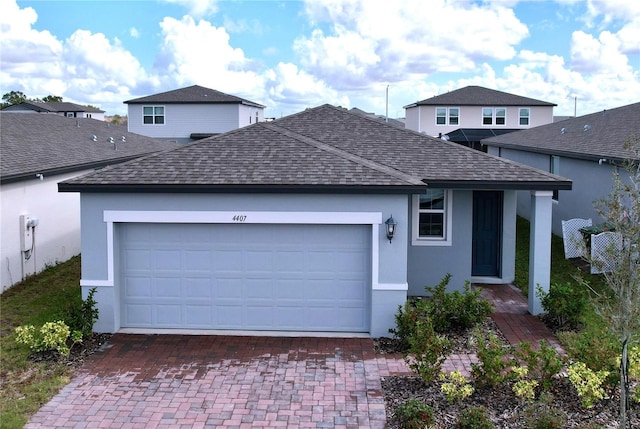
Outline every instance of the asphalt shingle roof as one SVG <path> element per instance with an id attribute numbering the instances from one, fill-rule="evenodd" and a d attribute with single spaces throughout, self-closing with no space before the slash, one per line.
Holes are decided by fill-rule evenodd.
<path id="1" fill-rule="evenodd" d="M 452 106 L 485 106 L 489 107 L 494 106 L 556 106 L 556 104 L 508 93 L 479 86 L 469 86 L 452 91 L 404 106 L 404 108 L 409 108 L 421 105 Z"/>
<path id="2" fill-rule="evenodd" d="M 246 190 L 251 192 L 293 190 L 308 192 L 339 190 L 357 192 L 369 189 L 403 192 L 424 188 L 425 184 L 435 186 L 478 188 L 483 187 L 525 189 L 570 189 L 570 181 L 556 176 L 448 142 L 394 126 L 329 105 L 323 105 L 276 121 L 259 123 L 183 146 L 177 149 L 121 164 L 62 183 L 59 189 L 68 191 L 115 190 L 130 192 L 146 192 L 174 190 L 189 192 L 217 192 Z"/>
<path id="3" fill-rule="evenodd" d="M 243 104 L 258 107 L 264 107 L 263 105 L 232 95 L 226 94 L 216 90 L 196 85 L 169 91 L 125 101 L 125 104 L 157 103 L 170 104 L 204 104 L 208 103 L 217 104 Z"/>
<path id="4" fill-rule="evenodd" d="M 36 174 L 56 174 L 101 166 L 126 161 L 147 154 L 170 149 L 177 147 L 177 143 L 171 143 L 127 132 L 127 127 L 112 124 L 94 119 L 70 118 L 52 114 L 0 113 L 0 180 L 4 182 L 31 179 Z M 113 144 L 108 141 L 109 137 L 113 137 Z M 96 135 L 96 141 L 91 140 Z"/>
<path id="5" fill-rule="evenodd" d="M 557 122 L 482 140 L 483 144 L 521 149 L 528 151 L 560 155 L 577 158 L 592 159 L 606 158 L 613 160 L 621 160 L 629 157 L 629 153 L 623 148 L 628 139 L 640 137 L 640 102 L 625 106 L 598 112 Z"/>
<path id="6" fill-rule="evenodd" d="M 10 106 L 4 109 L 6 111 L 26 109 L 41 112 L 49 112 L 53 113 L 64 112 L 89 112 L 104 113 L 104 110 L 89 106 L 84 106 L 69 102 L 45 102 L 25 101 L 25 102 Z"/>

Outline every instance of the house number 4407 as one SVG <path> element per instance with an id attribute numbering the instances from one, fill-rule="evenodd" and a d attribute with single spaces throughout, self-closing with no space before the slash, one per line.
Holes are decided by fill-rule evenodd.
<path id="1" fill-rule="evenodd" d="M 247 217 L 246 215 L 234 215 L 232 219 L 235 222 L 245 222 Z"/>

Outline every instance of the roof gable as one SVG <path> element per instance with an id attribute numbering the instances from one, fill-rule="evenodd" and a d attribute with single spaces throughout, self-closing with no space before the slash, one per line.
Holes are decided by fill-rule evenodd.
<path id="1" fill-rule="evenodd" d="M 640 102 L 629 105 L 590 114 L 500 136 L 484 139 L 482 143 L 494 146 L 517 148 L 530 151 L 561 155 L 578 158 L 596 159 L 603 158 L 618 160 L 626 159 L 630 154 L 624 148 L 625 143 L 632 138 L 640 136 Z"/>
<path id="2" fill-rule="evenodd" d="M 67 102 L 46 102 L 26 101 L 24 102 L 7 107 L 2 111 L 21 110 L 31 110 L 39 112 L 48 112 L 52 113 L 67 112 L 87 112 L 104 113 L 104 111 L 94 107 L 79 105 L 75 103 Z"/>
<path id="3" fill-rule="evenodd" d="M 415 107 L 420 105 L 455 106 L 461 106 L 465 105 L 476 106 L 556 106 L 556 104 L 508 93 L 479 86 L 469 86 L 436 96 L 405 106 L 405 108 Z"/>
<path id="4" fill-rule="evenodd" d="M 394 126 L 329 105 L 324 105 L 268 123 L 263 122 L 190 144 L 168 152 L 147 157 L 64 182 L 60 190 L 89 190 L 106 189 L 133 192 L 166 192 L 170 189 L 195 192 L 227 192 L 244 190 L 248 192 L 295 190 L 307 192 L 334 191 L 362 192 L 372 188 L 378 191 L 415 192 L 428 186 L 477 188 L 486 185 L 528 189 L 532 187 L 569 188 L 571 183 L 562 178 L 448 142 Z"/>
<path id="5" fill-rule="evenodd" d="M 177 147 L 177 144 L 158 140 L 128 132 L 126 127 L 86 118 L 68 118 L 57 115 L 43 115 L 0 113 L 0 150 L 2 154 L 0 158 L 0 179 L 3 183 L 33 178 L 34 174 L 57 174 L 102 166 L 124 161 L 147 154 Z"/>
<path id="6" fill-rule="evenodd" d="M 196 85 L 187 87 L 129 100 L 123 103 L 128 104 L 155 103 L 172 104 L 243 104 L 258 107 L 264 107 L 264 106 L 254 102 L 232 95 L 226 94 L 216 90 Z"/>

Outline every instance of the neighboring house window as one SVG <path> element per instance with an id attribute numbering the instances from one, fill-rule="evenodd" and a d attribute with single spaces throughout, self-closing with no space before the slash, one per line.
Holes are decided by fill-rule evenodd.
<path id="1" fill-rule="evenodd" d="M 429 189 L 423 194 L 413 195 L 413 222 L 412 245 L 451 245 L 451 199 L 450 191 L 442 189 Z"/>
<path id="2" fill-rule="evenodd" d="M 530 113 L 530 109 L 528 108 L 520 108 L 519 111 L 519 125 L 524 126 L 528 126 L 529 124 Z"/>
<path id="3" fill-rule="evenodd" d="M 436 110 L 436 125 L 459 125 L 459 108 L 455 107 L 437 107 Z"/>
<path id="4" fill-rule="evenodd" d="M 74 117 L 74 113 L 72 112 L 68 112 L 67 111 L 66 116 L 70 118 Z"/>
<path id="5" fill-rule="evenodd" d="M 482 108 L 482 125 L 506 125 L 506 108 Z"/>
<path id="6" fill-rule="evenodd" d="M 165 124 L 164 108 L 163 106 L 143 106 L 143 124 Z"/>
<path id="7" fill-rule="evenodd" d="M 559 156 L 551 155 L 550 158 L 550 167 L 549 171 L 553 174 L 559 175 L 560 173 L 560 158 Z M 559 191 L 557 190 L 553 190 L 552 200 L 554 201 L 558 201 L 559 197 Z"/>

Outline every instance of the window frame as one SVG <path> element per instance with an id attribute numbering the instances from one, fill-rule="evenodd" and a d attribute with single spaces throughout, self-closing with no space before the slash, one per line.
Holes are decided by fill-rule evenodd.
<path id="1" fill-rule="evenodd" d="M 460 114 L 461 108 L 453 106 L 448 107 L 440 106 L 435 108 L 435 122 L 436 126 L 450 126 L 452 125 L 456 126 L 460 124 Z M 452 115 L 451 110 L 457 111 L 457 115 Z M 452 122 L 452 118 L 455 118 L 455 122 Z"/>
<path id="2" fill-rule="evenodd" d="M 530 114 L 531 116 L 530 108 L 519 108 L 519 126 L 527 126 L 527 128 L 530 124 Z M 526 125 L 524 122 L 523 124 L 523 119 L 526 119 Z M 523 112 L 526 112 L 526 116 L 523 116 Z"/>
<path id="3" fill-rule="evenodd" d="M 142 105 L 142 124 L 147 126 L 151 126 L 166 125 L 166 109 L 164 105 Z M 152 109 L 152 114 L 146 114 L 145 111 L 146 107 Z M 146 117 L 152 117 L 152 122 L 150 123 L 145 122 Z M 162 110 L 162 114 L 157 114 L 155 110 L 159 108 L 163 109 Z M 155 119 L 161 117 L 163 122 L 159 123 Z"/>
<path id="4" fill-rule="evenodd" d="M 481 122 L 483 127 L 488 126 L 495 126 L 502 127 L 507 125 L 507 107 L 497 107 L 483 107 L 481 113 Z M 499 110 L 504 113 L 502 115 L 498 115 Z M 488 118 L 491 122 L 484 123 Z M 491 116 L 486 115 L 490 110 Z"/>
<path id="5" fill-rule="evenodd" d="M 453 194 L 451 190 L 445 189 L 437 189 L 444 191 L 444 198 L 443 209 L 420 209 L 420 196 L 424 194 L 414 194 L 412 197 L 412 246 L 452 246 L 452 206 Z M 437 213 L 442 212 L 444 225 L 443 230 L 444 237 L 423 237 L 419 236 L 419 227 L 420 213 Z"/>

